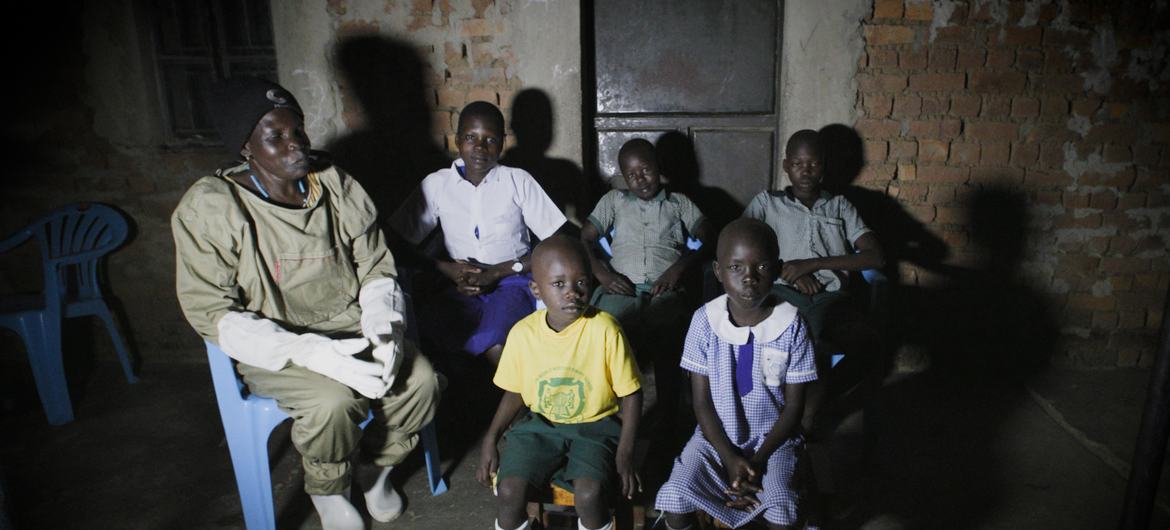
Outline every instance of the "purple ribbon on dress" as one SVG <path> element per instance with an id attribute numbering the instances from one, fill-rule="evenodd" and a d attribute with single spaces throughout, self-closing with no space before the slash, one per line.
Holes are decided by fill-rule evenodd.
<path id="1" fill-rule="evenodd" d="M 735 377 L 736 388 L 739 396 L 744 397 L 750 393 L 753 387 L 752 372 L 754 355 L 753 352 L 753 337 L 749 331 L 747 342 L 743 345 L 738 346 L 738 358 L 736 362 Z"/>

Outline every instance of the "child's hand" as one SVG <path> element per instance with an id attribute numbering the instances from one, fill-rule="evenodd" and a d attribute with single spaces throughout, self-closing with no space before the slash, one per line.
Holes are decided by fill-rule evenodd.
<path id="1" fill-rule="evenodd" d="M 623 450 L 619 448 L 615 461 L 617 471 L 621 481 L 621 496 L 631 500 L 634 493 L 643 491 L 640 477 L 634 469 L 632 462 L 632 450 Z"/>
<path id="2" fill-rule="evenodd" d="M 752 466 L 750 461 L 741 455 L 737 454 L 726 455 L 722 458 L 727 481 L 730 486 L 725 492 L 729 495 L 739 496 L 759 490 L 757 489 L 753 490 L 750 486 L 757 477 L 757 472 Z"/>
<path id="3" fill-rule="evenodd" d="M 811 275 L 806 275 L 798 278 L 793 282 L 793 285 L 797 290 L 806 295 L 812 295 L 821 292 L 824 286 Z"/>
<path id="4" fill-rule="evenodd" d="M 628 278 L 621 274 L 613 271 L 600 269 L 595 274 L 599 281 L 600 285 L 604 287 L 606 292 L 612 294 L 621 294 L 629 296 L 633 296 L 637 293 L 634 285 Z"/>
<path id="5" fill-rule="evenodd" d="M 810 275 L 817 270 L 815 262 L 809 259 L 798 259 L 784 262 L 781 269 L 781 278 L 788 283 L 795 283 L 797 279 L 803 276 Z"/>
<path id="6" fill-rule="evenodd" d="M 485 437 L 481 446 L 481 452 L 479 465 L 477 471 L 477 480 L 486 487 L 492 488 L 492 477 L 498 469 L 499 463 L 499 459 L 496 442 L 488 437 Z"/>
<path id="7" fill-rule="evenodd" d="M 682 277 L 684 270 L 677 263 L 667 269 L 654 283 L 650 291 L 651 297 L 676 289 Z"/>

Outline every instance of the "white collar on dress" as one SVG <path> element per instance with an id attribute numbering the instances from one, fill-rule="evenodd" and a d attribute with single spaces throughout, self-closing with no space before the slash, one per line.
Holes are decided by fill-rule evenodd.
<path id="1" fill-rule="evenodd" d="M 747 344 L 749 331 L 754 337 L 756 342 L 770 342 L 776 340 L 790 325 L 797 316 L 797 311 L 796 307 L 786 302 L 782 302 L 775 306 L 769 316 L 755 326 L 745 327 L 739 327 L 732 324 L 727 306 L 727 295 L 724 294 L 705 304 L 704 309 L 713 331 L 724 341 L 736 345 Z"/>

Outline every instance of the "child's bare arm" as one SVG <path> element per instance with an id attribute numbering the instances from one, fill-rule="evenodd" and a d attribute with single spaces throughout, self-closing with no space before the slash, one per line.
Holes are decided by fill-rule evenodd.
<path id="1" fill-rule="evenodd" d="M 603 251 L 599 247 L 600 232 L 591 222 L 587 222 L 581 229 L 581 239 L 588 253 L 594 275 L 600 284 L 607 292 L 631 296 L 635 295 L 635 287 L 631 281 L 623 275 L 611 270 L 608 265 L 600 256 Z"/>
<path id="2" fill-rule="evenodd" d="M 859 237 L 854 243 L 857 252 L 852 254 L 826 257 L 785 261 L 782 267 L 781 278 L 788 282 L 793 282 L 798 278 L 812 273 L 819 270 L 838 270 L 857 271 L 882 267 L 884 263 L 884 256 L 879 242 L 873 232 L 867 232 Z"/>
<path id="3" fill-rule="evenodd" d="M 714 254 L 715 236 L 714 226 L 709 220 L 703 219 L 696 227 L 692 236 L 701 242 L 700 248 L 694 251 L 684 251 L 677 261 L 668 268 L 655 282 L 650 291 L 651 296 L 655 296 L 663 292 L 675 289 L 684 273 L 691 268 Z"/>
<path id="4" fill-rule="evenodd" d="M 707 376 L 695 373 L 691 373 L 693 407 L 700 430 L 719 456 L 724 467 L 727 483 L 735 488 L 738 483 L 749 480 L 754 476 L 755 472 L 750 468 L 750 463 L 729 440 L 715 411 L 710 392 L 709 380 Z"/>
<path id="5" fill-rule="evenodd" d="M 768 460 L 774 451 L 795 434 L 803 416 L 804 402 L 804 383 L 786 384 L 784 391 L 785 406 L 776 422 L 765 438 L 759 449 L 751 458 L 753 468 L 760 470 L 766 470 Z"/>
<path id="6" fill-rule="evenodd" d="M 477 480 L 485 486 L 491 487 L 491 476 L 497 470 L 499 463 L 497 444 L 500 437 L 504 431 L 524 408 L 523 400 L 519 393 L 506 392 L 501 400 L 490 426 L 483 439 L 481 446 L 480 464 L 477 470 Z"/>
<path id="7" fill-rule="evenodd" d="M 627 498 L 631 498 L 636 491 L 641 491 L 640 479 L 633 464 L 633 453 L 635 441 L 641 414 L 642 402 L 642 392 L 639 390 L 621 398 L 620 409 L 622 416 L 622 427 L 616 452 L 615 462 L 618 473 L 622 483 L 622 495 Z"/>

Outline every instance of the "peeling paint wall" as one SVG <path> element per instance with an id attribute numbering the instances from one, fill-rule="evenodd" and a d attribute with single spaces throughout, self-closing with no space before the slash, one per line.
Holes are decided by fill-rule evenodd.
<path id="1" fill-rule="evenodd" d="M 1076 366 L 1150 365 L 1170 277 L 1170 63 L 1166 53 L 1170 32 L 1150 22 L 1168 17 L 1167 3 L 1109 3 L 1062 0 L 876 0 L 863 28 L 867 55 L 857 69 L 859 119 L 855 125 L 865 141 L 867 165 L 859 184 L 892 197 L 951 250 L 943 266 L 978 267 L 987 260 L 987 249 L 974 242 L 970 198 L 988 189 L 1010 190 L 1027 198 L 1026 248 L 1018 272 L 1021 283 L 1039 290 L 1053 309 L 1064 345 L 1055 361 Z M 904 263 L 900 274 L 907 283 L 928 286 L 944 281 L 936 269 Z"/>

